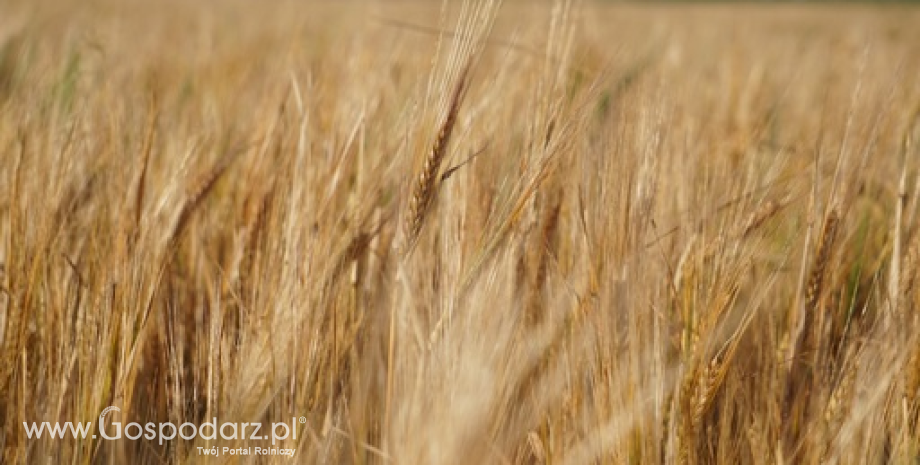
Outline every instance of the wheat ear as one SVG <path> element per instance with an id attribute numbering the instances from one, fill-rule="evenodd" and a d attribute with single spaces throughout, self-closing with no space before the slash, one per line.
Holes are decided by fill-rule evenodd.
<path id="1" fill-rule="evenodd" d="M 468 68 L 465 68 L 461 73 L 453 92 L 447 114 L 438 132 L 434 142 L 426 157 L 421 171 L 418 175 L 409 199 L 408 210 L 404 226 L 405 239 L 402 254 L 407 255 L 412 250 L 417 241 L 426 217 L 435 198 L 440 184 L 440 167 L 445 157 L 457 118 L 467 84 Z"/>

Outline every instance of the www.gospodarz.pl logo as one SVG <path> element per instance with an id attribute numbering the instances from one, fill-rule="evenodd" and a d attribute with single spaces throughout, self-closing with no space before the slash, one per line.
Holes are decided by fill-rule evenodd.
<path id="1" fill-rule="evenodd" d="M 157 440 L 160 444 L 180 438 L 184 440 L 193 440 L 197 438 L 208 440 L 215 440 L 219 437 L 225 440 L 271 440 L 272 445 L 288 439 L 297 441 L 297 425 L 306 423 L 306 417 L 292 417 L 290 423 L 280 422 L 272 423 L 269 428 L 263 428 L 261 423 L 243 423 L 227 422 L 219 424 L 216 417 L 200 425 L 189 422 L 176 426 L 173 422 L 157 423 L 150 422 L 143 424 L 132 422 L 123 426 L 121 422 L 113 421 L 107 426 L 105 420 L 110 413 L 122 411 L 119 407 L 111 406 L 104 409 L 98 417 L 98 434 L 92 434 L 92 422 L 80 422 L 52 423 L 48 422 L 34 423 L 22 422 L 29 439 L 40 438 L 46 433 L 52 438 L 64 438 L 68 436 L 78 439 L 96 438 L 100 436 L 106 440 L 117 440 L 125 438 L 131 440 Z"/>

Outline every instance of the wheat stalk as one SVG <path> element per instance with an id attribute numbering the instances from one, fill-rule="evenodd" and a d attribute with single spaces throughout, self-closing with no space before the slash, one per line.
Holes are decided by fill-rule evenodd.
<path id="1" fill-rule="evenodd" d="M 807 412 L 810 408 L 815 375 L 811 366 L 813 361 L 817 360 L 818 339 L 823 327 L 823 310 L 822 301 L 824 293 L 828 267 L 831 260 L 840 220 L 836 208 L 831 208 L 825 218 L 816 249 L 815 257 L 808 281 L 805 301 L 806 307 L 800 323 L 792 352 L 793 356 L 787 378 L 782 408 L 785 431 L 785 442 L 787 449 L 791 451 L 794 446 L 800 439 L 801 430 L 798 415 Z"/>

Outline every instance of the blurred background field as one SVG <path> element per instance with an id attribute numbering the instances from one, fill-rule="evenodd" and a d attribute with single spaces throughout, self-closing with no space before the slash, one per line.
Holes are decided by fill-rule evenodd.
<path id="1" fill-rule="evenodd" d="M 0 11 L 0 463 L 291 463 L 287 457 L 202 457 L 197 448 L 267 445 L 252 439 L 172 441 L 28 438 L 22 422 L 95 421 L 105 406 L 120 406 L 117 422 L 273 422 L 305 417 L 299 436 L 278 445 L 297 450 L 293 463 L 573 463 L 916 463 L 920 458 L 920 233 L 916 216 L 920 205 L 920 9 L 909 4 L 513 2 L 394 2 L 6 0 Z"/>

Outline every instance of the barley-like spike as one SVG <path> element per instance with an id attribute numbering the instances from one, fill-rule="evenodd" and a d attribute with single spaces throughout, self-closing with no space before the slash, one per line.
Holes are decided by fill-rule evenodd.
<path id="1" fill-rule="evenodd" d="M 196 186 L 195 189 L 191 190 L 182 206 L 180 213 L 173 229 L 169 237 L 168 243 L 170 250 L 177 243 L 184 231 L 192 215 L 200 205 L 202 201 L 213 189 L 219 180 L 229 167 L 239 150 L 236 150 L 223 157 L 202 179 Z"/>
<path id="2" fill-rule="evenodd" d="M 831 258 L 834 243 L 839 223 L 839 218 L 836 210 L 831 210 L 824 223 L 817 247 L 817 250 L 814 263 L 808 284 L 806 297 L 807 311 L 812 312 L 817 311 L 822 295 L 826 274 L 827 266 Z"/>
<path id="3" fill-rule="evenodd" d="M 678 402 L 680 423 L 678 426 L 678 464 L 690 464 L 692 456 L 691 451 L 694 447 L 696 436 L 696 429 L 698 425 L 694 422 L 695 412 L 695 395 L 700 388 L 698 383 L 701 379 L 700 372 L 701 372 L 699 360 L 694 360 L 690 368 L 685 375 L 681 384 L 679 393 L 680 401 Z"/>
<path id="4" fill-rule="evenodd" d="M 845 404 L 849 399 L 854 387 L 857 371 L 858 373 L 857 358 L 849 360 L 837 385 L 834 389 L 827 403 L 824 414 L 824 419 L 827 424 L 833 426 L 842 418 L 845 413 Z"/>
<path id="5" fill-rule="evenodd" d="M 786 385 L 782 409 L 785 426 L 785 442 L 787 448 L 792 448 L 800 439 L 798 425 L 801 419 L 797 415 L 809 408 L 815 375 L 812 371 L 812 363 L 805 362 L 805 369 L 800 369 L 807 353 L 811 356 L 817 347 L 822 318 L 820 309 L 827 268 L 831 258 L 839 222 L 839 217 L 836 209 L 831 209 L 824 221 L 806 291 L 806 307 L 795 339 L 791 366 Z"/>
<path id="6" fill-rule="evenodd" d="M 711 407 L 716 394 L 719 390 L 724 382 L 730 365 L 736 352 L 741 340 L 741 334 L 739 333 L 734 335 L 730 341 L 720 350 L 715 354 L 702 375 L 698 394 L 696 398 L 697 404 L 694 413 L 693 423 L 697 426 L 701 424 L 703 416 L 708 412 Z"/>
<path id="7" fill-rule="evenodd" d="M 153 138 L 155 137 L 158 114 L 156 111 L 150 115 L 141 153 L 141 162 L 136 189 L 134 203 L 134 229 L 132 233 L 131 241 L 137 240 L 135 236 L 139 230 L 141 222 L 145 192 L 146 179 L 149 166 L 149 161 L 153 145 Z"/>
<path id="8" fill-rule="evenodd" d="M 407 255 L 413 248 L 421 231 L 427 213 L 436 196 L 440 181 L 439 171 L 447 150 L 467 84 L 467 67 L 460 75 L 452 96 L 446 117 L 438 132 L 433 145 L 426 157 L 421 171 L 416 178 L 416 182 L 409 198 L 407 215 L 404 228 L 405 237 L 403 254 Z"/>
<path id="9" fill-rule="evenodd" d="M 738 236 L 743 238 L 748 236 L 776 214 L 784 205 L 776 201 L 770 200 L 763 204 L 748 217 L 746 222 L 739 232 Z"/>
<path id="10" fill-rule="evenodd" d="M 541 233 L 541 246 L 548 248 L 543 250 L 551 251 L 554 246 L 561 208 L 562 198 L 561 193 L 554 205 L 549 209 Z M 537 286 L 542 286 L 545 282 L 548 269 L 548 255 L 545 253 L 540 255 L 541 259 L 537 268 L 536 281 Z"/>
<path id="11" fill-rule="evenodd" d="M 351 240 L 338 256 L 332 267 L 327 279 L 326 287 L 333 285 L 345 271 L 348 265 L 362 256 L 368 248 L 374 236 L 372 233 L 364 232 L 358 232 Z"/>
<path id="12" fill-rule="evenodd" d="M 546 209 L 542 227 L 537 239 L 537 260 L 535 273 L 529 291 L 526 307 L 528 321 L 535 324 L 542 320 L 543 289 L 545 285 L 552 256 L 555 252 L 556 232 L 558 228 L 562 199 L 561 193 L 553 205 Z"/>

